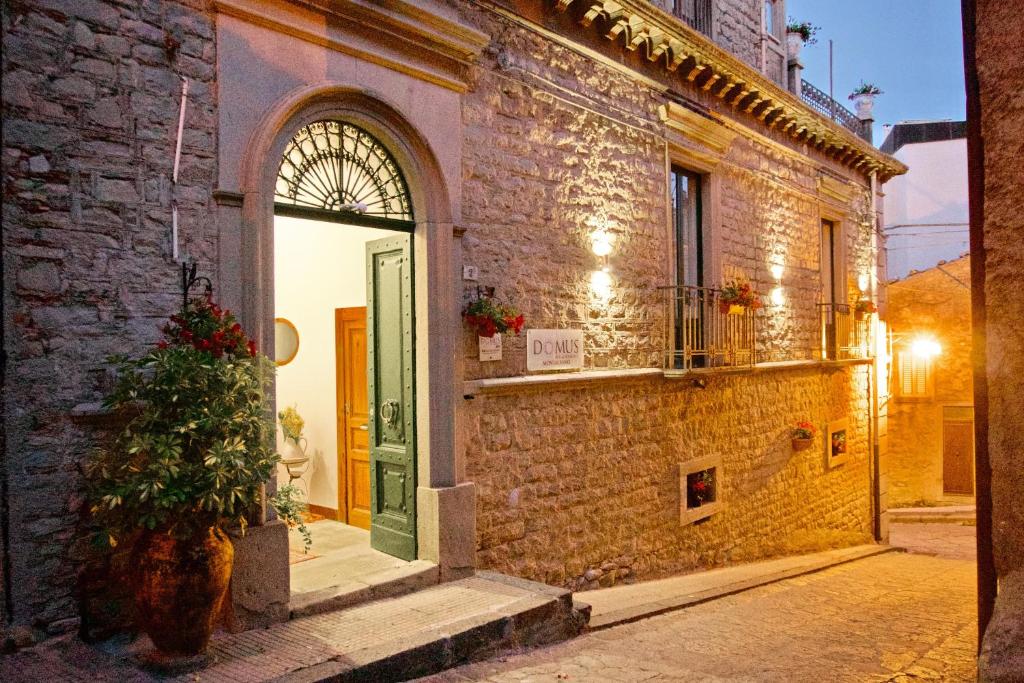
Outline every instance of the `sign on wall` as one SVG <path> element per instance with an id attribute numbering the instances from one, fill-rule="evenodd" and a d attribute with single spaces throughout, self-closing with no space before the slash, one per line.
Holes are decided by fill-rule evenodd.
<path id="1" fill-rule="evenodd" d="M 499 332 L 490 337 L 478 336 L 479 361 L 497 361 L 502 359 L 502 336 Z"/>
<path id="2" fill-rule="evenodd" d="M 557 330 L 553 329 L 528 329 L 527 334 L 527 371 L 538 371 L 576 369 L 583 369 L 583 331 L 578 329 Z"/>

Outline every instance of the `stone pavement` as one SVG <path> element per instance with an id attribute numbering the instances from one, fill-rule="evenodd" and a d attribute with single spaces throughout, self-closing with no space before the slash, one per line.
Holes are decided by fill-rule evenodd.
<path id="1" fill-rule="evenodd" d="M 909 552 L 933 555 L 953 559 L 976 561 L 976 527 L 972 525 L 928 523 L 890 524 L 890 537 L 889 542 L 891 546 L 904 549 Z"/>
<path id="2" fill-rule="evenodd" d="M 568 642 L 530 652 L 465 666 L 424 680 L 434 683 L 473 681 L 575 681 L 597 683 L 608 681 L 773 681 L 820 683 L 824 681 L 975 681 L 975 564 L 969 560 L 908 553 L 888 553 L 783 581 L 679 611 L 591 633 Z M 955 525 L 914 525 L 951 528 Z"/>

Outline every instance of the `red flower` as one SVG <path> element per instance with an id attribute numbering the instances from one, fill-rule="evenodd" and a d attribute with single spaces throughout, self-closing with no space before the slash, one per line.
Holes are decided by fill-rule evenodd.
<path id="1" fill-rule="evenodd" d="M 193 334 L 188 330 L 183 330 L 180 334 L 181 338 L 184 342 L 191 342 L 193 339 Z"/>
<path id="2" fill-rule="evenodd" d="M 240 323 L 235 322 L 230 329 L 231 332 L 235 334 L 239 334 L 241 331 L 241 327 Z"/>
<path id="3" fill-rule="evenodd" d="M 696 492 L 700 493 L 705 491 L 708 485 L 702 480 L 698 480 L 693 483 L 691 488 Z"/>
<path id="4" fill-rule="evenodd" d="M 255 356 L 257 351 L 256 342 L 253 340 L 249 340 L 247 344 L 247 349 L 250 356 L 253 357 Z"/>
<path id="5" fill-rule="evenodd" d="M 160 340 L 157 344 L 158 349 L 165 349 L 169 348 L 169 344 L 168 342 L 164 340 Z"/>

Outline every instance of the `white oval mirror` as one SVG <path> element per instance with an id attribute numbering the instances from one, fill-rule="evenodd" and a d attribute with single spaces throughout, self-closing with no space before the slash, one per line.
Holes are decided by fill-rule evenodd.
<path id="1" fill-rule="evenodd" d="M 285 318 L 275 318 L 275 365 L 280 366 L 288 364 L 295 358 L 299 348 L 299 335 L 297 329 L 293 323 Z"/>

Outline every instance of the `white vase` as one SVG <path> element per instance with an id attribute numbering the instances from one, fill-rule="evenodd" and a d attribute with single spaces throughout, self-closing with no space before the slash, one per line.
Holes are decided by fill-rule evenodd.
<path id="1" fill-rule="evenodd" d="M 798 32 L 791 32 L 787 32 L 786 38 L 787 52 L 787 56 L 789 60 L 798 60 L 804 43 L 803 36 Z"/>
<path id="2" fill-rule="evenodd" d="M 875 95 L 865 93 L 863 94 L 858 94 L 854 96 L 854 101 L 857 117 L 862 120 L 873 119 L 873 107 Z"/>

